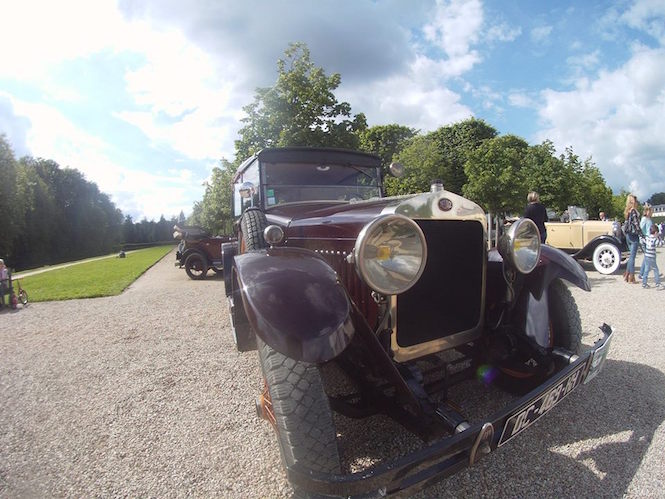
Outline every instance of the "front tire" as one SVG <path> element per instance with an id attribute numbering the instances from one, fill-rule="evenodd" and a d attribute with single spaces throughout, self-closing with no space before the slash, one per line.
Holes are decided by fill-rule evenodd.
<path id="1" fill-rule="evenodd" d="M 200 280 L 205 278 L 207 274 L 208 267 L 205 258 L 201 255 L 197 253 L 193 253 L 188 255 L 185 261 L 185 270 L 187 274 L 191 279 L 196 280 Z"/>
<path id="2" fill-rule="evenodd" d="M 18 299 L 24 306 L 28 304 L 28 295 L 26 291 L 25 290 L 21 290 L 18 295 Z"/>
<path id="3" fill-rule="evenodd" d="M 341 466 L 331 408 L 323 386 L 323 382 L 317 365 L 291 359 L 276 351 L 257 337 L 259 358 L 272 406 L 272 413 L 282 459 L 285 466 L 290 466 L 298 463 L 305 467 L 316 471 L 340 474 Z"/>
<path id="4" fill-rule="evenodd" d="M 595 249 L 593 253 L 593 263 L 595 270 L 602 274 L 606 275 L 613 274 L 619 267 L 621 260 L 621 255 L 619 249 L 614 244 L 608 243 L 600 243 Z"/>
<path id="5" fill-rule="evenodd" d="M 551 347 L 560 347 L 576 354 L 580 354 L 581 346 L 582 328 L 579 310 L 572 294 L 565 284 L 560 279 L 556 279 L 549 285 L 548 297 L 551 338 Z"/>

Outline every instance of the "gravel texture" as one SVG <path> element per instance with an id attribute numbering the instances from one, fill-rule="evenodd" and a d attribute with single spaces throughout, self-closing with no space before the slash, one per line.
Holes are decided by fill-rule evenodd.
<path id="1" fill-rule="evenodd" d="M 0 311 L 0 497 L 289 497 L 291 492 L 282 472 L 277 444 L 270 426 L 255 416 L 254 400 L 261 387 L 257 353 L 237 353 L 233 344 L 221 277 L 195 282 L 174 266 L 171 252 L 118 297 L 29 304 L 25 309 Z M 604 370 L 593 382 L 578 389 L 529 430 L 477 464 L 420 493 L 417 497 L 663 497 L 665 493 L 665 345 L 663 326 L 665 292 L 624 283 L 621 275 L 603 276 L 588 268 L 592 293 L 571 288 L 581 311 L 585 345 L 592 344 L 603 321 L 614 326 L 617 332 Z M 368 430 L 341 420 L 343 446 L 361 455 L 357 461 L 418 446 L 414 439 L 385 418 L 374 417 Z M 481 401 L 492 394 L 476 390 L 470 397 Z M 659 268 L 665 269 L 663 250 L 659 249 Z"/>

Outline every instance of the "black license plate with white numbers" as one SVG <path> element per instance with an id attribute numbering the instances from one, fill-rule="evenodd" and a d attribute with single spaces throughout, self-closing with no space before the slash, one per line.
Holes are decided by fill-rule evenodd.
<path id="1" fill-rule="evenodd" d="M 530 426 L 542 416 L 555 406 L 578 386 L 583 382 L 587 362 L 583 362 L 554 386 L 539 396 L 533 399 L 528 403 L 522 406 L 520 410 L 514 414 L 506 421 L 498 446 L 502 445 Z"/>

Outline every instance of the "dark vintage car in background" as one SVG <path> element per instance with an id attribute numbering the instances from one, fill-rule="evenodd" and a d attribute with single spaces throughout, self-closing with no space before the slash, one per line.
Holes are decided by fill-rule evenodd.
<path id="1" fill-rule="evenodd" d="M 602 274 L 611 274 L 617 271 L 622 261 L 622 254 L 628 250 L 619 223 L 611 221 L 590 220 L 585 208 L 574 206 L 569 206 L 567 212 L 567 221 L 554 221 L 546 222 L 547 236 L 546 243 L 567 252 L 577 260 L 591 261 L 595 270 Z"/>
<path id="2" fill-rule="evenodd" d="M 180 240 L 177 250 L 175 266 L 180 268 L 184 267 L 187 275 L 192 279 L 196 280 L 205 278 L 209 270 L 213 270 L 216 273 L 222 271 L 222 256 L 221 245 L 233 240 L 233 237 L 225 236 L 218 236 L 212 237 L 209 232 L 202 228 L 197 226 L 182 226 L 175 224 L 174 229 L 173 238 Z"/>
<path id="3" fill-rule="evenodd" d="M 519 219 L 502 235 L 497 249 L 488 250 L 486 214 L 476 203 L 445 190 L 435 181 L 430 193 L 384 198 L 381 160 L 375 155 L 343 150 L 295 148 L 261 150 L 239 166 L 234 182 L 233 210 L 237 218 L 237 241 L 222 245 L 222 262 L 235 342 L 239 351 L 257 350 L 265 386 L 256 401 L 257 412 L 274 426 L 287 477 L 299 497 L 347 496 L 377 497 L 417 491 L 495 451 L 532 425 L 572 391 L 598 374 L 608 350 L 613 329 L 603 324 L 594 347 L 581 352 L 581 319 L 573 298 L 563 280 L 590 291 L 586 274 L 568 254 L 540 243 L 538 230 L 530 220 Z M 371 425 L 378 413 L 389 417 L 421 440 L 421 448 L 376 461 L 359 470 L 351 466 L 358 449 L 335 428 L 339 417 Z M 471 416 L 463 410 L 466 387 L 455 401 L 450 394 L 467 384 L 508 394 L 508 401 L 489 413 Z M 393 164 L 390 170 L 399 175 L 400 165 Z"/>

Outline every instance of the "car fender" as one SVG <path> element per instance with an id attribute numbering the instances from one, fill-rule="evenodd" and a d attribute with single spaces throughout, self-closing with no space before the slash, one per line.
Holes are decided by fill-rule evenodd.
<path id="1" fill-rule="evenodd" d="M 590 291 L 591 289 L 586 273 L 582 267 L 572 256 L 561 250 L 547 245 L 541 245 L 540 263 L 533 272 L 527 276 L 526 282 L 530 290 L 535 297 L 539 299 L 554 279 L 559 278 L 566 280 L 580 288 L 586 291 Z"/>
<path id="2" fill-rule="evenodd" d="M 517 300 L 517 308 L 524 324 L 526 335 L 536 341 L 540 346 L 545 348 L 549 346 L 549 311 L 547 290 L 554 279 L 560 278 L 568 281 L 586 291 L 591 290 L 586 273 L 579 263 L 570 255 L 559 249 L 546 245 L 542 245 L 540 262 L 534 271 L 525 278 L 525 286 Z"/>
<path id="3" fill-rule="evenodd" d="M 351 318 L 351 302 L 336 273 L 323 258 L 308 249 L 276 247 L 263 250 L 252 251 L 235 256 L 233 266 L 233 297 L 235 302 L 237 294 L 241 297 L 245 315 L 254 332 L 266 343 L 279 352 L 294 359 L 315 363 L 328 361 L 341 353 L 350 343 L 355 331 Z"/>
<path id="4" fill-rule="evenodd" d="M 616 237 L 612 235 L 605 234 L 598 236 L 591 241 L 583 248 L 577 252 L 572 256 L 575 258 L 579 258 L 588 259 L 593 257 L 593 253 L 597 246 L 603 243 L 608 243 L 612 244 L 618 248 L 619 252 L 626 251 L 625 247 L 624 249 L 625 244 Z"/>

